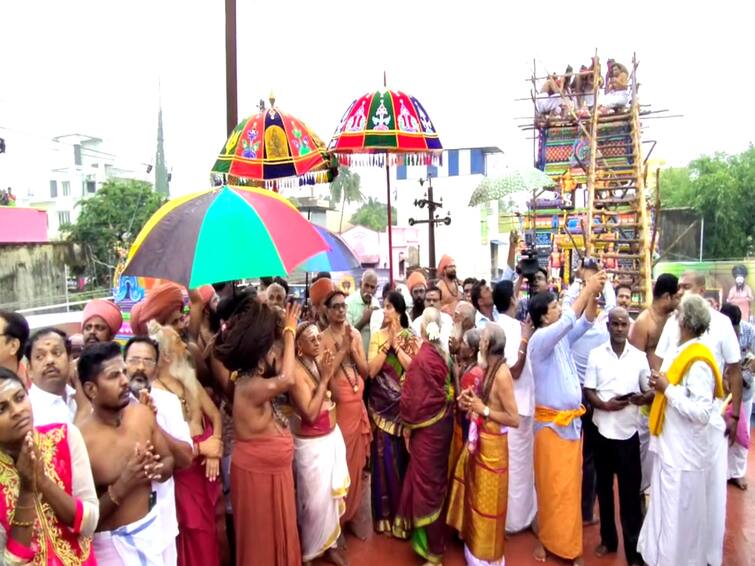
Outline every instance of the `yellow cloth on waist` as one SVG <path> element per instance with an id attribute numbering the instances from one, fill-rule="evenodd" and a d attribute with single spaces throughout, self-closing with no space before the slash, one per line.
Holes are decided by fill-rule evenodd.
<path id="1" fill-rule="evenodd" d="M 667 370 L 666 375 L 670 385 L 679 385 L 694 362 L 705 362 L 713 371 L 715 382 L 715 398 L 723 398 L 724 392 L 722 378 L 715 359 L 710 349 L 700 342 L 694 342 L 681 351 Z M 662 431 L 667 401 L 665 393 L 657 392 L 651 407 L 649 419 L 649 430 L 652 435 L 658 436 Z"/>
<path id="2" fill-rule="evenodd" d="M 570 410 L 559 410 L 543 406 L 536 406 L 535 411 L 535 420 L 538 422 L 552 422 L 557 425 L 563 427 L 570 425 L 573 420 L 585 414 L 586 408 L 580 404 L 579 408 Z"/>

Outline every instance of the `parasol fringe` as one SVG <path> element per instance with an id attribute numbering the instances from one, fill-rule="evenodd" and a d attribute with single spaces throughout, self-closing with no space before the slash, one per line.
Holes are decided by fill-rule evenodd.
<path id="1" fill-rule="evenodd" d="M 390 166 L 442 166 L 443 162 L 443 151 L 438 151 L 426 152 L 418 151 L 404 153 L 400 152 L 380 153 L 336 153 L 336 159 L 340 165 L 348 167 L 384 167 L 386 163 Z"/>

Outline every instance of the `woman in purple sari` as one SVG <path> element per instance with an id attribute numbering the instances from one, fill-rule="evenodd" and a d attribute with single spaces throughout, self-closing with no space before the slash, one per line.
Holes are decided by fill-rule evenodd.
<path id="1" fill-rule="evenodd" d="M 405 477 L 399 506 L 394 523 L 394 531 L 411 533 L 412 548 L 430 564 L 441 563 L 446 544 L 446 524 L 444 510 L 449 483 L 448 478 L 449 454 L 453 432 L 453 406 L 454 396 L 450 360 L 441 345 L 440 312 L 433 308 L 427 308 L 422 315 L 422 334 L 423 342 L 406 373 L 400 401 L 400 416 L 409 440 L 410 461 Z"/>
<path id="2" fill-rule="evenodd" d="M 393 525 L 402 491 L 403 481 L 408 463 L 408 455 L 403 436 L 404 431 L 399 412 L 399 406 L 405 371 L 410 365 L 417 348 L 416 339 L 408 328 L 409 324 L 404 297 L 398 292 L 390 292 L 384 303 L 384 323 L 381 329 L 372 333 L 368 355 L 369 378 L 368 412 L 373 424 L 374 438 L 371 457 L 372 481 L 372 505 L 375 528 L 378 532 L 403 536 L 401 532 L 393 533 Z"/>

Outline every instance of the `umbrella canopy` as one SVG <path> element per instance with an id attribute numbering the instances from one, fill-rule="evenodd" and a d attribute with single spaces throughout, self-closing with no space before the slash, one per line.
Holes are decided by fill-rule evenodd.
<path id="1" fill-rule="evenodd" d="M 362 265 L 350 247 L 341 237 L 318 225 L 313 225 L 330 249 L 330 250 L 316 255 L 307 260 L 295 270 L 299 272 L 346 271 L 357 269 Z"/>
<path id="2" fill-rule="evenodd" d="M 530 192 L 534 190 L 555 186 L 556 184 L 551 177 L 539 169 L 531 168 L 527 169 L 515 169 L 503 177 L 495 178 L 484 178 L 474 191 L 469 202 L 469 206 L 476 206 L 482 203 L 500 199 L 521 192 Z"/>
<path id="3" fill-rule="evenodd" d="M 346 165 L 373 165 L 382 166 L 386 163 L 427 164 L 439 160 L 442 148 L 438 135 L 427 113 L 421 103 L 414 97 L 399 91 L 385 89 L 365 94 L 353 101 L 344 114 L 327 148 L 337 155 L 340 162 Z M 392 155 L 391 159 L 386 162 L 386 155 Z"/>
<path id="4" fill-rule="evenodd" d="M 301 121 L 273 106 L 270 107 L 240 122 L 233 131 L 223 147 L 212 169 L 212 173 L 226 175 L 232 180 L 237 179 L 243 183 L 274 189 L 286 188 L 331 181 L 336 173 L 331 167 L 331 159 L 322 140 Z"/>
<path id="5" fill-rule="evenodd" d="M 327 250 L 328 246 L 315 228 L 284 198 L 273 192 L 258 188 L 223 186 L 170 200 L 151 217 L 137 237 L 129 253 L 123 274 L 168 279 L 192 289 L 204 284 L 264 276 L 285 276 L 310 257 Z"/>

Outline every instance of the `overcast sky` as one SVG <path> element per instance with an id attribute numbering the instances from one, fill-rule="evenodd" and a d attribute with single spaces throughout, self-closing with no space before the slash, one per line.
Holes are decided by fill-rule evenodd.
<path id="1" fill-rule="evenodd" d="M 408 1 L 358 2 L 278 0 L 265 2 L 238 0 L 239 116 L 254 113 L 259 100 L 274 90 L 280 108 L 302 119 L 327 142 L 348 104 L 356 97 L 381 85 L 384 69 L 391 87 L 411 93 L 424 103 L 445 147 L 498 145 L 511 165 L 531 164 L 532 145 L 514 118 L 531 114 L 531 103 L 514 101 L 529 94 L 533 58 L 540 74 L 586 63 L 597 47 L 603 60 L 612 57 L 628 65 L 634 51 L 638 55 L 642 102 L 684 116 L 677 119 L 647 121 L 646 139 L 658 139 L 654 156 L 675 165 L 716 150 L 738 153 L 755 137 L 755 113 L 748 102 L 755 91 L 755 75 L 743 63 L 753 58 L 751 2 L 594 2 Z M 136 163 L 154 160 L 159 80 L 164 113 L 166 158 L 173 171 L 172 194 L 181 194 L 206 187 L 208 172 L 225 139 L 224 1 L 218 0 L 42 1 L 0 2 L 0 137 L 22 136 L 45 147 L 53 136 L 76 132 L 102 137 Z M 30 151 L 13 155 L 16 175 L 21 161 L 27 169 L 39 167 Z"/>

